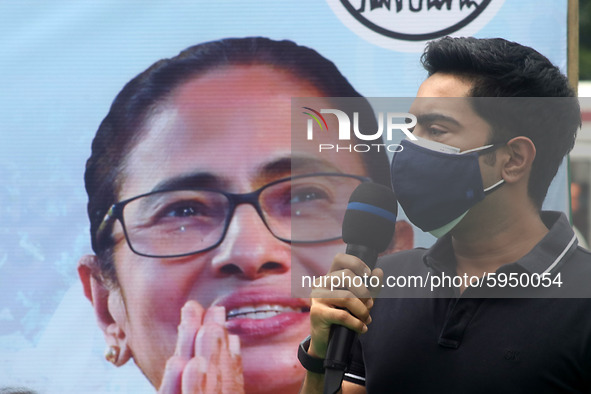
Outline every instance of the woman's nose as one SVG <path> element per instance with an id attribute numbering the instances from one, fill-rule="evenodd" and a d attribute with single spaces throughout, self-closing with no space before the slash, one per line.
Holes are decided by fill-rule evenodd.
<path id="1" fill-rule="evenodd" d="M 216 248 L 211 264 L 216 276 L 230 276 L 234 275 L 246 279 L 253 280 L 267 275 L 282 274 L 290 270 L 291 264 L 290 245 L 276 238 L 266 226 L 254 207 L 247 204 L 237 206 L 222 244 Z"/>

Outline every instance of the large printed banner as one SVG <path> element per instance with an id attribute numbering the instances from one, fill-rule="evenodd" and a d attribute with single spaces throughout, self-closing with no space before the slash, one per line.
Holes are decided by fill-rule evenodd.
<path id="1" fill-rule="evenodd" d="M 92 250 L 84 177 L 93 139 L 112 103 L 126 83 L 159 59 L 172 57 L 191 45 L 228 38 L 255 37 L 286 40 L 311 48 L 333 63 L 355 90 L 365 97 L 413 97 L 426 74 L 419 62 L 426 41 L 446 35 L 506 38 L 535 48 L 566 71 L 567 0 L 369 0 L 243 1 L 89 2 L 32 0 L 0 3 L 0 87 L 0 387 L 24 387 L 44 393 L 150 393 L 160 382 L 165 364 L 175 348 L 181 313 L 197 322 L 192 333 L 200 332 L 194 352 L 217 353 L 220 367 L 233 370 L 248 392 L 297 392 L 304 372 L 295 358 L 297 345 L 308 333 L 308 301 L 290 297 L 292 235 L 273 209 L 295 184 L 331 184 L 333 168 L 308 168 L 309 162 L 302 162 L 302 178 L 288 179 L 295 162 L 290 162 L 291 98 L 324 95 L 313 75 L 294 78 L 261 66 L 247 73 L 212 65 L 210 75 L 173 90 L 176 71 L 162 71 L 160 84 L 131 86 L 108 121 L 102 124 L 89 168 L 90 190 L 96 201 L 90 208 L 94 246 Z M 144 230 L 142 222 L 191 214 L 208 202 L 220 220 L 199 236 L 183 222 L 174 229 L 179 233 L 163 242 L 164 231 Z M 302 234 L 303 241 L 323 241 L 312 250 L 298 249 L 307 267 L 344 249 L 334 222 L 329 234 Z M 402 213 L 395 250 L 431 245 L 434 238 L 410 225 Z M 350 170 L 346 190 L 373 174 L 367 168 L 387 165 L 386 154 L 375 163 L 335 162 L 333 166 Z M 544 207 L 567 211 L 566 170 L 561 169 L 551 188 Z M 230 334 L 220 349 L 205 345 L 217 337 L 200 324 L 204 317 Z M 167 106 L 151 107 L 145 103 L 174 91 Z M 267 40 L 223 44 L 260 48 L 272 46 Z M 113 363 L 105 361 L 104 349 L 115 344 L 122 352 L 107 354 Z M 98 269 L 95 251 L 102 251 L 102 269 Z M 259 205 L 259 212 L 239 204 Z M 267 274 L 257 276 L 259 262 Z M 213 190 L 196 195 L 194 188 Z M 257 202 L 247 193 L 256 190 Z M 240 357 L 244 374 L 239 374 Z"/>

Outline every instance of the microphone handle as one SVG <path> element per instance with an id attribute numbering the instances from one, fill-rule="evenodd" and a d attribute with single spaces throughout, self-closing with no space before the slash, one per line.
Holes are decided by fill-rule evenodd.
<path id="1" fill-rule="evenodd" d="M 357 336 L 356 332 L 341 325 L 332 325 L 324 364 L 325 370 L 325 375 L 324 394 L 334 394 L 340 389 L 345 370 L 349 364 L 353 342 Z M 374 267 L 377 260 L 378 252 L 372 249 L 362 245 L 348 244 L 346 250 L 346 254 L 356 256 L 366 263 L 371 270 Z"/>
<path id="2" fill-rule="evenodd" d="M 347 244 L 346 251 L 345 253 L 351 255 L 355 256 L 362 260 L 370 269 L 374 268 L 378 257 L 378 253 L 375 249 L 362 245 L 351 244 Z"/>

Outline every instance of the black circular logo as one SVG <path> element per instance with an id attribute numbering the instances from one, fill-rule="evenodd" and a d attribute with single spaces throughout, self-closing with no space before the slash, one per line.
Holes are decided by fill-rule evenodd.
<path id="1" fill-rule="evenodd" d="M 340 0 L 343 7 L 360 23 L 377 33 L 386 37 L 408 41 L 424 41 L 451 34 L 465 27 L 473 21 L 488 7 L 492 0 L 356 0 Z M 418 29 L 416 21 L 417 16 L 423 19 Z"/>

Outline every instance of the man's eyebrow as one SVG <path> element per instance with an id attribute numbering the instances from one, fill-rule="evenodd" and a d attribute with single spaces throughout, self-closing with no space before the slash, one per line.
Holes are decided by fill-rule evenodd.
<path id="1" fill-rule="evenodd" d="M 422 124 L 431 123 L 437 121 L 441 121 L 450 123 L 460 127 L 460 123 L 454 118 L 450 116 L 439 113 L 427 113 L 425 114 L 417 114 L 416 116 L 418 124 Z"/>
<path id="2" fill-rule="evenodd" d="M 151 192 L 179 189 L 189 189 L 201 187 L 219 189 L 225 187 L 226 183 L 223 179 L 208 172 L 197 172 L 195 173 L 183 174 L 172 178 L 166 179 L 156 185 Z"/>

